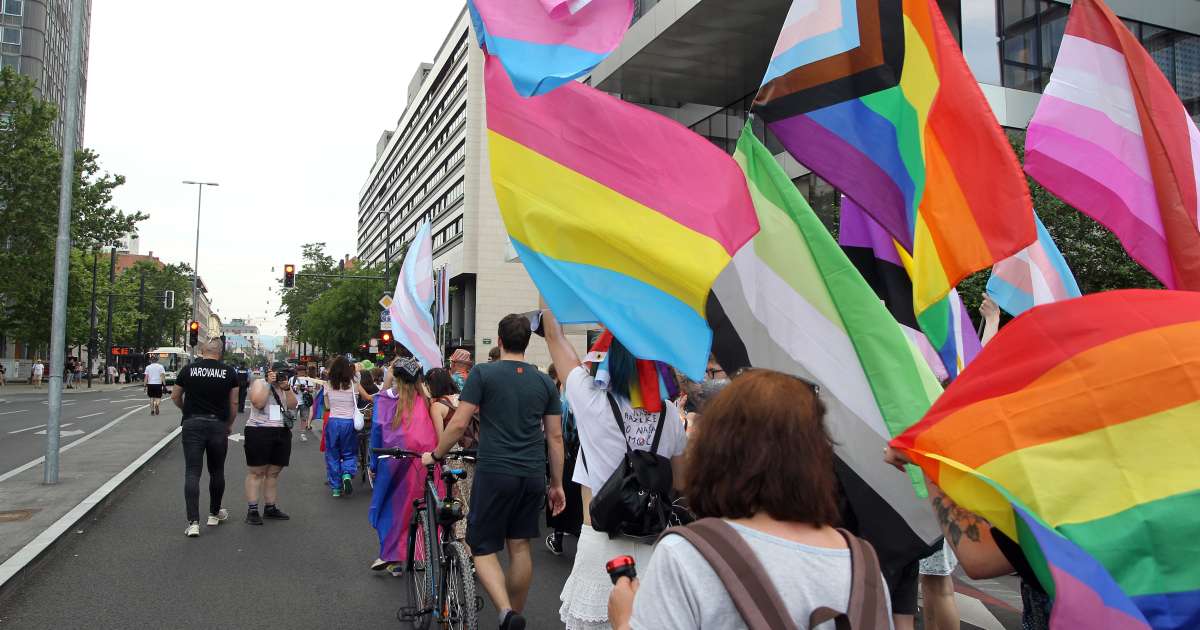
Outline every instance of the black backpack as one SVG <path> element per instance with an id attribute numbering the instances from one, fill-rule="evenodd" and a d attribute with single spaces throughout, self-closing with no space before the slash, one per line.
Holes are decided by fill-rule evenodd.
<path id="1" fill-rule="evenodd" d="M 590 502 L 590 511 L 593 529 L 608 534 L 610 538 L 625 537 L 652 545 L 659 535 L 669 527 L 680 524 L 682 520 L 674 505 L 673 476 L 670 459 L 657 454 L 666 414 L 665 408 L 659 415 L 650 451 L 636 451 L 630 448 L 621 411 L 615 399 L 609 394 L 608 399 L 626 446 L 626 453 L 621 463 Z M 582 460 L 586 469 L 587 464 L 585 456 Z"/>

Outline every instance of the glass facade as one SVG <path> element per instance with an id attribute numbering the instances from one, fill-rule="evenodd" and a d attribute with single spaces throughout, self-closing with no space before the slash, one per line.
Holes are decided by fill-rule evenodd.
<path id="1" fill-rule="evenodd" d="M 1045 0 L 998 0 L 998 9 L 1002 82 L 1005 87 L 1035 92 L 1043 91 L 1048 82 L 1064 34 L 1070 7 L 1064 3 Z M 1124 23 L 1150 53 L 1175 89 L 1187 109 L 1194 117 L 1200 114 L 1200 36 L 1124 19 Z"/>

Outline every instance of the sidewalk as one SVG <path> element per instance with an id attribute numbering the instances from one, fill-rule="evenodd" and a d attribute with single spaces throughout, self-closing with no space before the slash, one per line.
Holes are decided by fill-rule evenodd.
<path id="1" fill-rule="evenodd" d="M 70 396 L 88 393 L 107 392 L 128 388 L 136 388 L 140 389 L 144 386 L 140 383 L 111 384 L 106 385 L 99 379 L 93 381 L 92 388 L 88 388 L 85 381 L 75 388 L 62 390 L 64 396 Z M 6 385 L 0 387 L 0 401 L 10 396 L 17 395 L 40 394 L 48 397 L 48 383 L 44 382 L 36 388 L 26 382 L 14 383 L 10 382 Z"/>

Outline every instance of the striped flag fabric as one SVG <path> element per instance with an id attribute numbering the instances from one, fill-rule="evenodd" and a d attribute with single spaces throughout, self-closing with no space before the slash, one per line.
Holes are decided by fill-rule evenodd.
<path id="1" fill-rule="evenodd" d="M 1030 193 L 1016 157 L 946 25 L 935 0 L 797 0 L 793 1 L 753 108 L 794 158 L 854 200 L 913 256 L 914 308 L 920 313 L 941 300 L 966 276 L 1015 254 L 1035 240 Z"/>
<path id="2" fill-rule="evenodd" d="M 1039 240 L 1014 256 L 999 262 L 994 266 L 987 285 L 987 292 L 1000 308 L 1014 316 L 1019 315 L 1032 307 L 1081 296 L 1081 292 L 1075 278 L 1066 261 L 1040 219 L 1034 214 Z"/>
<path id="3" fill-rule="evenodd" d="M 631 24 L 634 9 L 633 0 L 468 0 L 467 4 L 479 45 L 490 55 L 499 58 L 510 77 L 517 93 L 526 97 L 543 94 L 588 73 L 611 53 L 620 43 Z"/>
<path id="4" fill-rule="evenodd" d="M 1102 293 L 1037 307 L 1003 327 L 970 369 L 946 391 L 922 420 L 891 443 L 910 456 L 957 504 L 982 517 L 1019 545 L 1045 590 L 1054 599 L 1051 628 L 1176 629 L 1200 627 L 1200 465 L 1200 292 L 1134 290 Z"/>
<path id="5" fill-rule="evenodd" d="M 1200 185 L 1200 132 L 1155 61 L 1123 24 L 1100 0 L 1078 0 L 1073 4 L 1051 78 L 1027 129 L 1025 171 L 1058 197 L 1103 224 L 1116 235 L 1130 255 L 1169 288 L 1200 290 Z"/>
<path id="6" fill-rule="evenodd" d="M 835 443 L 839 481 L 861 528 L 858 533 L 869 540 L 892 570 L 930 553 L 930 547 L 942 534 L 927 504 L 915 494 L 913 479 L 880 463 L 884 445 L 922 417 L 941 390 L 929 367 L 802 197 L 791 180 L 747 124 L 734 157 L 743 170 L 762 229 L 740 250 L 715 282 L 707 313 L 714 333 L 713 354 L 728 373 L 744 367 L 768 368 L 792 374 L 817 384 L 827 409 L 826 422 Z"/>
<path id="7" fill-rule="evenodd" d="M 521 99 L 495 58 L 488 58 L 485 71 L 489 152 L 493 182 L 502 217 L 521 262 L 561 323 L 602 323 L 638 358 L 667 362 L 697 381 L 703 379 L 712 335 L 706 320 L 706 304 L 711 285 L 736 251 L 758 231 L 758 223 L 742 173 L 728 155 L 698 135 L 668 118 L 574 82 L 537 98 Z"/>
<path id="8" fill-rule="evenodd" d="M 427 221 L 419 226 L 402 264 L 391 302 L 388 308 L 392 323 L 392 332 L 395 340 L 409 350 L 421 363 L 425 371 L 442 366 L 442 354 L 435 337 L 432 307 L 434 290 L 432 260 L 431 223 Z"/>
<path id="9" fill-rule="evenodd" d="M 449 277 L 449 271 L 447 266 L 443 266 L 438 270 L 437 279 L 437 312 L 436 323 L 439 325 L 445 325 L 450 323 L 450 300 Z"/>
<path id="10" fill-rule="evenodd" d="M 917 346 L 940 381 L 955 379 L 978 354 L 982 346 L 957 290 L 952 289 L 949 295 L 918 315 L 913 306 L 912 284 L 908 269 L 912 261 L 888 233 L 849 198 L 842 197 L 838 240 L 848 257 L 885 305 L 907 335 Z"/>

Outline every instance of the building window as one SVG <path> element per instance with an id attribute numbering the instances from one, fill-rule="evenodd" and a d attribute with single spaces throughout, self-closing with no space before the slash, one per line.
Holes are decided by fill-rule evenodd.
<path id="1" fill-rule="evenodd" d="M 3 27 L 2 32 L 2 41 L 4 44 L 19 45 L 22 43 L 22 32 L 20 28 Z"/>
<path id="2" fill-rule="evenodd" d="M 1048 83 L 1065 31 L 1069 8 L 1066 3 L 1044 0 L 997 0 L 1000 38 L 1000 55 L 1002 63 L 1002 82 L 1005 87 L 1041 93 Z M 1148 51 L 1193 116 L 1200 114 L 1200 37 L 1123 18 L 1123 22 Z"/>
<path id="3" fill-rule="evenodd" d="M 23 16 L 23 0 L 3 0 L 4 7 L 2 12 L 6 15 L 17 16 Z"/>
<path id="4" fill-rule="evenodd" d="M 19 72 L 20 70 L 20 57 L 16 55 L 4 54 L 0 56 L 0 70 L 7 67 L 11 67 L 14 71 Z"/>

